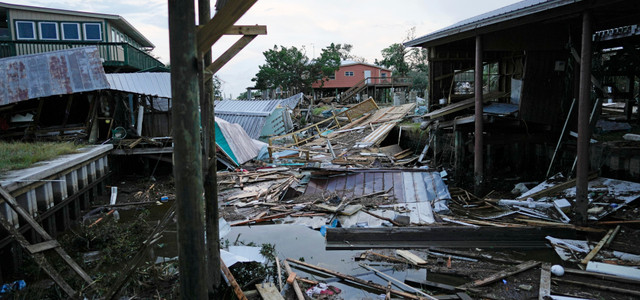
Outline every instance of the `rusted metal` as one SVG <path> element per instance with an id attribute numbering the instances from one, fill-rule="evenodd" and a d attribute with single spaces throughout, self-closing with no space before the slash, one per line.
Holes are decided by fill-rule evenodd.
<path id="1" fill-rule="evenodd" d="M 169 14 L 169 24 L 172 96 L 173 101 L 172 112 L 174 151 L 174 176 L 176 193 L 178 225 L 178 237 L 180 288 L 179 294 L 181 299 L 207 299 L 207 291 L 204 234 L 204 216 L 201 143 L 200 134 L 200 124 L 198 88 L 196 43 L 195 36 L 195 10 L 193 1 L 168 0 Z"/>
<path id="2" fill-rule="evenodd" d="M 591 74 L 592 42 L 591 13 L 588 11 L 583 12 L 582 37 L 580 71 L 579 100 L 578 105 L 578 128 L 577 151 L 576 191 L 576 203 L 574 210 L 578 224 L 584 224 L 587 222 L 588 190 L 589 155 L 590 127 L 589 117 L 591 104 Z"/>
<path id="3" fill-rule="evenodd" d="M 475 69 L 475 133 L 474 156 L 474 185 L 477 194 L 481 190 L 484 179 L 483 152 L 483 75 L 483 53 L 482 36 L 476 36 Z"/>
<path id="4" fill-rule="evenodd" d="M 109 88 L 109 84 L 105 76 L 98 52 L 97 47 L 85 47 L 51 52 L 0 59 L 0 106 L 25 100 L 51 96 L 69 94 L 92 91 Z"/>

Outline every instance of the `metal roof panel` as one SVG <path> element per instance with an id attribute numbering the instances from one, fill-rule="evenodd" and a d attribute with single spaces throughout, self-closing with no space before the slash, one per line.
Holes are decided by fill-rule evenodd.
<path id="1" fill-rule="evenodd" d="M 97 47 L 93 46 L 28 55 L 18 56 L 0 59 L 0 105 L 4 105 L 30 99 L 44 97 L 105 89 L 109 87 L 99 55 Z"/>

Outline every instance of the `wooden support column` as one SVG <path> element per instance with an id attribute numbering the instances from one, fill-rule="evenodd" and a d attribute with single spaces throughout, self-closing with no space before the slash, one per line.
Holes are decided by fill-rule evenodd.
<path id="1" fill-rule="evenodd" d="M 198 104 L 198 59 L 196 54 L 195 21 L 195 10 L 193 1 L 168 0 L 170 46 L 172 105 L 172 119 L 174 150 L 174 174 L 177 208 L 180 287 L 179 295 L 181 299 L 207 299 L 207 283 L 204 244 L 204 216 L 201 143 Z M 209 44 L 204 50 L 211 48 Z"/>
<path id="2" fill-rule="evenodd" d="M 476 194 L 480 194 L 484 180 L 483 148 L 484 144 L 483 137 L 483 63 L 483 51 L 482 38 L 479 34 L 476 38 L 475 67 L 475 80 L 474 84 L 475 88 L 475 127 L 474 162 L 474 185 Z"/>
<path id="3" fill-rule="evenodd" d="M 579 224 L 585 224 L 587 220 L 588 192 L 589 154 L 590 130 L 590 124 L 589 119 L 591 104 L 591 64 L 592 54 L 591 39 L 592 35 L 591 22 L 591 13 L 587 11 L 583 12 L 582 37 L 580 71 L 579 98 L 578 107 L 578 128 L 577 151 L 576 191 L 576 202 L 574 210 L 576 216 L 575 221 Z"/>
<path id="4" fill-rule="evenodd" d="M 220 285 L 221 278 L 220 273 L 219 225 L 219 214 L 218 207 L 216 167 L 215 120 L 214 117 L 214 101 L 213 97 L 214 93 L 212 81 L 213 74 L 207 76 L 205 69 L 210 66 L 212 59 L 212 54 L 210 50 L 204 53 L 202 59 L 202 69 L 199 70 L 201 100 L 202 124 L 204 135 L 203 141 L 204 149 L 203 177 L 205 204 L 205 221 L 206 245 L 207 274 L 208 282 L 207 287 L 210 294 L 214 293 Z M 198 0 L 199 22 L 201 25 L 209 22 L 211 18 L 210 14 L 211 8 L 209 0 Z"/>

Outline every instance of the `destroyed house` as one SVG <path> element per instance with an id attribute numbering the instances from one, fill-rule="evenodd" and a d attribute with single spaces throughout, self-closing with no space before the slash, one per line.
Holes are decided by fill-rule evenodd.
<path id="1" fill-rule="evenodd" d="M 152 56 L 150 52 L 155 46 L 133 26 L 123 18 L 117 15 L 84 12 L 20 5 L 0 3 L 0 58 L 40 53 L 71 48 L 91 46 L 98 46 L 100 57 L 107 72 L 131 72 L 161 67 L 165 68 L 164 64 Z"/>
<path id="2" fill-rule="evenodd" d="M 588 97 L 586 104 L 591 117 L 583 129 L 587 132 L 594 127 L 606 105 L 621 105 L 627 114 L 617 121 L 630 121 L 638 89 L 640 32 L 638 28 L 640 9 L 635 1 L 610 1 L 526 0 L 467 19 L 405 43 L 409 47 L 420 47 L 428 49 L 429 71 L 428 113 L 423 117 L 442 135 L 438 135 L 439 161 L 451 163 L 457 178 L 473 176 L 475 182 L 498 176 L 521 176 L 535 178 L 551 175 L 558 171 L 575 172 L 577 126 L 580 86 L 581 58 L 586 39 L 592 40 L 588 48 L 591 64 L 584 67 L 590 74 L 591 80 L 584 80 Z M 591 166 L 605 165 L 608 158 L 591 147 Z M 620 158 L 632 165 L 640 160 L 637 156 Z M 482 131 L 482 139 L 475 136 Z"/>

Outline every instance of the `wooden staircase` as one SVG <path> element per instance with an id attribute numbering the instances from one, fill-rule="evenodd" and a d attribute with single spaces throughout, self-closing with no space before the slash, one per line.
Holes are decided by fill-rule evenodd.
<path id="1" fill-rule="evenodd" d="M 340 102 L 343 103 L 347 103 L 359 93 L 367 87 L 367 82 L 370 78 L 365 78 L 360 81 L 346 91 L 340 94 Z"/>
<path id="2" fill-rule="evenodd" d="M 93 280 L 61 247 L 59 243 L 49 235 L 39 223 L 35 221 L 32 217 L 23 207 L 19 205 L 14 197 L 8 192 L 4 188 L 0 187 L 0 195 L 8 205 L 21 216 L 44 241 L 36 244 L 30 244 L 27 240 L 16 228 L 16 227 L 8 222 L 4 215 L 0 214 L 0 224 L 9 232 L 34 260 L 51 278 L 54 282 L 68 294 L 71 299 L 80 296 L 63 278 L 54 267 L 50 264 L 45 255 L 45 251 L 52 250 L 63 259 L 64 262 L 68 265 L 86 282 L 88 287 L 92 284 Z"/>

